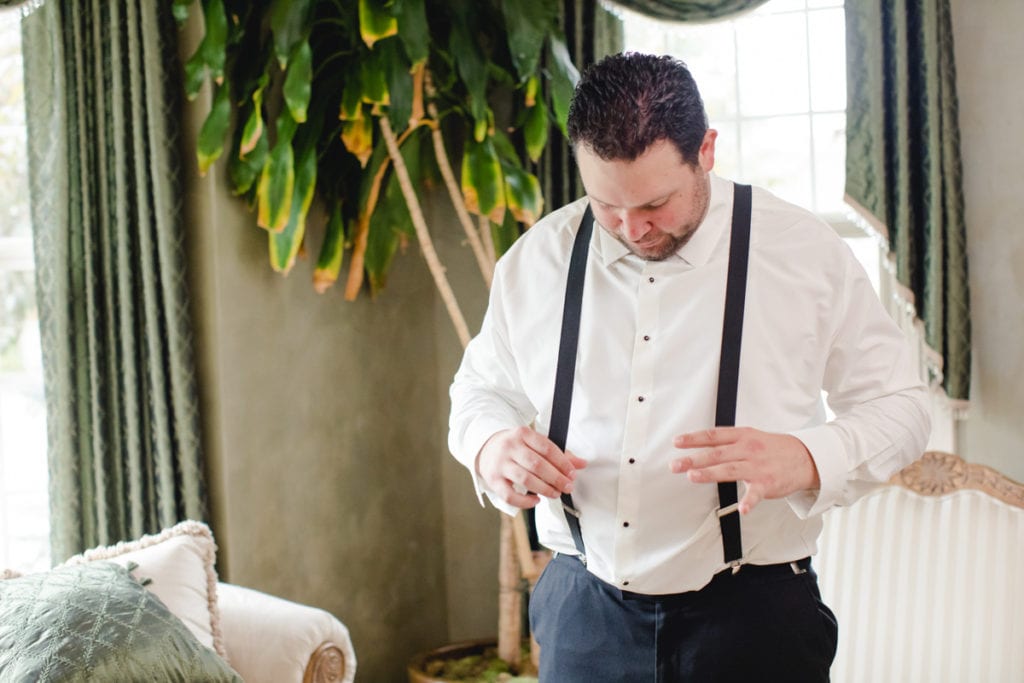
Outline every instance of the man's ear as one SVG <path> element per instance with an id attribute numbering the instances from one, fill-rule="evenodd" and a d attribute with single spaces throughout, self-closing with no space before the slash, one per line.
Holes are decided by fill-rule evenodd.
<path id="1" fill-rule="evenodd" d="M 715 158 L 715 144 L 717 137 L 717 131 L 709 128 L 706 132 L 698 153 L 698 161 L 704 172 L 709 172 L 713 169 Z"/>

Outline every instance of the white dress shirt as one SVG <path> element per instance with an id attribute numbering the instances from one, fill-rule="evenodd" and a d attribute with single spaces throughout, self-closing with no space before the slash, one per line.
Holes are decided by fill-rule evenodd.
<path id="1" fill-rule="evenodd" d="M 567 449 L 589 463 L 577 473 L 572 496 L 578 509 L 590 572 L 606 582 L 640 593 L 663 594 L 699 589 L 724 567 L 716 484 L 696 484 L 670 470 L 670 461 L 687 454 L 672 447 L 673 436 L 714 426 L 733 192 L 732 183 L 712 175 L 709 212 L 690 242 L 663 262 L 644 261 L 596 224 L 589 249 Z M 763 501 L 740 520 L 745 563 L 764 564 L 787 562 L 814 554 L 824 510 L 851 502 L 921 455 L 930 429 L 926 393 L 901 332 L 887 314 L 856 258 L 831 228 L 810 213 L 754 187 L 750 254 L 735 424 L 797 436 L 810 451 L 820 476 L 821 490 L 799 492 L 784 499 Z M 585 197 L 552 213 L 527 231 L 498 263 L 482 331 L 471 341 L 451 388 L 450 450 L 473 473 L 478 496 L 484 485 L 475 470 L 476 456 L 487 439 L 500 430 L 531 424 L 544 435 L 549 424 L 569 255 L 586 203 Z M 535 518 L 541 543 L 557 552 L 576 554 L 559 500 L 542 498 Z M 836 418 L 827 422 L 822 390 Z M 485 490 L 498 508 L 514 513 L 510 507 Z"/>

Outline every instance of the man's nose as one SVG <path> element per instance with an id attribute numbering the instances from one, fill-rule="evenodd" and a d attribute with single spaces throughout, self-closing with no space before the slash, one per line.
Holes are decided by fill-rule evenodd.
<path id="1" fill-rule="evenodd" d="M 641 215 L 627 211 L 623 211 L 620 217 L 620 227 L 622 235 L 629 241 L 636 241 L 644 237 L 650 231 L 651 227 L 650 223 Z"/>

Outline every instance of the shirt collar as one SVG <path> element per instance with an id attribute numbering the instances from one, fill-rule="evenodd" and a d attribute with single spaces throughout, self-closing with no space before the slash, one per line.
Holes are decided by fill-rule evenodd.
<path id="1" fill-rule="evenodd" d="M 731 218 L 731 210 L 733 191 L 733 183 L 721 178 L 710 172 L 710 200 L 707 214 L 699 227 L 688 242 L 672 258 L 680 258 L 690 266 L 695 267 L 706 264 L 710 259 L 716 247 L 719 243 Z M 598 224 L 595 229 L 598 238 L 595 242 L 596 251 L 605 265 L 609 265 L 626 256 L 631 254 L 628 248 Z"/>

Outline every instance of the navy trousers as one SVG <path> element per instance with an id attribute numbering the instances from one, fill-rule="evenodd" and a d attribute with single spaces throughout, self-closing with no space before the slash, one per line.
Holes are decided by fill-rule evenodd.
<path id="1" fill-rule="evenodd" d="M 779 682 L 827 682 L 837 643 L 837 624 L 832 611 L 821 601 L 816 575 L 806 561 L 806 570 L 796 574 L 787 564 L 766 568 L 746 565 L 739 573 L 722 572 L 700 591 L 664 596 L 644 596 L 625 592 L 592 576 L 575 556 L 558 555 L 550 562 L 535 587 L 529 605 L 531 628 L 540 646 L 540 683 L 649 683 L 758 681 Z"/>

